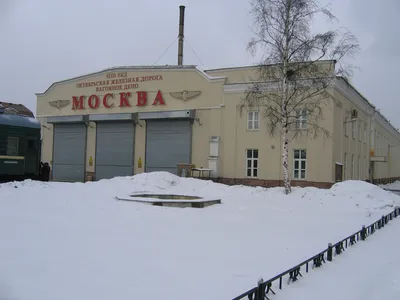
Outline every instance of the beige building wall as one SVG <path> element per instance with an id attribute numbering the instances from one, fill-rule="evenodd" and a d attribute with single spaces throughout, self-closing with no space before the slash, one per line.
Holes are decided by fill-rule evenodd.
<path id="1" fill-rule="evenodd" d="M 247 126 L 248 118 L 248 112 L 254 110 L 240 107 L 245 94 L 245 90 L 233 89 L 234 90 L 225 92 L 225 101 L 223 133 L 224 139 L 224 144 L 223 159 L 231 163 L 223 164 L 223 176 L 230 178 L 241 178 L 254 180 L 257 179 L 271 181 L 282 180 L 282 141 L 278 130 L 274 136 L 269 135 L 267 124 L 265 119 L 261 117 L 263 114 L 263 110 L 255 110 L 259 112 L 260 117 L 258 130 L 249 130 Z M 298 181 L 327 182 L 332 182 L 333 170 L 332 149 L 333 141 L 329 138 L 322 135 L 317 138 L 300 136 L 293 140 L 289 145 L 289 168 L 291 177 L 293 177 L 294 150 L 306 150 L 307 157 L 306 166 L 306 178 Z M 258 176 L 248 178 L 246 172 L 246 152 L 249 148 L 258 150 L 259 156 L 259 165 Z M 325 101 L 324 117 L 320 122 L 320 126 L 333 133 L 333 102 L 330 100 Z"/>
<path id="2" fill-rule="evenodd" d="M 209 142 L 210 136 L 221 136 L 223 88 L 224 78 L 212 78 L 194 68 L 172 69 L 126 69 L 115 69 L 53 84 L 45 93 L 37 94 L 37 116 L 42 125 L 43 140 L 42 151 L 42 161 L 52 164 L 53 156 L 53 125 L 45 123 L 48 116 L 71 116 L 76 115 L 126 113 L 157 111 L 169 111 L 195 109 L 195 120 L 193 124 L 192 155 L 192 163 L 199 167 L 208 168 Z M 134 89 L 110 91 L 100 91 L 95 87 L 81 87 L 87 82 L 103 82 L 107 80 L 107 74 L 125 74 L 124 78 L 140 78 L 146 76 L 156 76 L 163 79 L 139 83 L 138 87 Z M 134 169 L 134 174 L 144 172 L 145 168 L 146 122 L 140 119 L 135 128 Z M 88 122 L 87 129 L 86 172 L 95 172 L 96 150 L 96 122 Z M 199 96 L 187 100 L 174 98 L 170 93 L 176 93 L 184 90 L 202 92 Z M 147 106 L 137 106 L 136 91 L 146 91 L 148 95 Z M 130 107 L 119 107 L 120 101 L 119 93 L 126 93 L 131 92 L 131 97 L 129 97 Z M 85 96 L 84 109 L 72 109 L 74 96 L 78 97 Z M 99 96 L 100 104 L 98 108 L 89 108 L 87 100 L 92 94 Z M 158 91 L 161 92 L 166 105 L 152 105 Z M 114 104 L 112 108 L 105 108 L 101 100 L 108 93 L 113 93 L 115 98 L 109 98 L 107 105 Z M 49 104 L 58 100 L 70 100 L 67 106 L 58 108 Z M 139 166 L 139 157 L 142 162 Z"/>
<path id="3" fill-rule="evenodd" d="M 369 179 L 369 161 L 370 139 L 370 130 L 371 116 L 373 112 L 373 108 L 356 93 L 343 81 L 339 80 L 333 94 L 336 101 L 335 112 L 334 160 L 343 164 L 343 180 L 365 180 Z M 357 113 L 357 117 L 353 120 L 351 114 L 354 109 Z"/>
<path id="4" fill-rule="evenodd" d="M 400 173 L 400 135 L 379 112 L 375 112 L 372 124 L 373 127 L 371 132 L 372 142 L 372 148 L 376 157 L 384 157 L 384 162 L 374 162 L 373 173 L 374 171 L 373 177 L 378 180 L 384 178 L 398 177 Z"/>
<path id="5" fill-rule="evenodd" d="M 204 73 L 191 66 L 181 67 L 131 68 L 117 68 L 53 84 L 46 92 L 37 95 L 37 116 L 42 125 L 42 161 L 52 163 L 53 157 L 53 125 L 46 122 L 47 116 L 60 116 L 167 111 L 195 109 L 195 119 L 192 126 L 192 163 L 198 167 L 209 168 L 210 137 L 219 137 L 218 176 L 227 179 L 233 179 L 252 184 L 271 185 L 279 184 L 282 179 L 282 143 L 279 132 L 272 138 L 268 133 L 267 123 L 259 110 L 259 128 L 255 130 L 248 130 L 248 108 L 241 111 L 240 106 L 249 82 L 259 77 L 259 68 L 249 67 L 229 69 L 210 70 Z M 400 177 L 400 135 L 390 127 L 388 122 L 374 113 L 375 109 L 358 91 L 344 80 L 338 80 L 336 84 L 330 91 L 332 98 L 326 100 L 320 125 L 329 132 L 330 136 L 319 135 L 316 139 L 299 136 L 289 144 L 289 163 L 290 175 L 293 179 L 293 150 L 307 150 L 306 178 L 302 180 L 291 179 L 296 184 L 335 183 L 336 165 L 343 165 L 343 179 L 369 180 L 370 150 L 374 149 L 376 156 L 387 156 L 387 162 L 375 163 L 374 178 Z M 135 128 L 134 173 L 141 173 L 145 171 L 146 125 L 145 120 L 139 120 Z M 94 172 L 96 161 L 96 122 L 88 122 L 87 129 L 86 172 Z M 258 161 L 258 173 L 256 177 L 248 177 L 246 171 L 246 153 L 247 149 L 257 149 L 259 154 Z M 83 109 L 72 109 L 73 97 L 85 96 L 86 101 L 92 93 L 100 96 L 100 105 L 96 108 L 89 108 L 87 101 Z M 108 79 L 111 83 L 110 73 L 122 79 L 135 80 L 124 84 L 129 84 L 126 90 L 103 91 L 104 84 Z M 184 90 L 202 92 L 197 97 L 190 99 L 177 99 L 170 94 Z M 144 106 L 137 106 L 137 91 L 146 91 L 148 104 Z M 131 93 L 129 100 L 131 107 L 120 107 L 119 93 Z M 104 107 L 102 99 L 108 93 L 113 93 L 115 98 L 110 98 L 108 104 L 114 103 L 112 108 Z M 161 92 L 166 105 L 152 105 L 158 91 Z M 54 105 L 59 100 L 67 100 L 68 105 L 64 107 Z M 355 122 L 350 122 L 352 110 L 356 110 L 358 114 Z M 87 86 L 87 82 L 102 82 L 103 85 Z M 147 76 L 150 80 L 139 81 Z"/>

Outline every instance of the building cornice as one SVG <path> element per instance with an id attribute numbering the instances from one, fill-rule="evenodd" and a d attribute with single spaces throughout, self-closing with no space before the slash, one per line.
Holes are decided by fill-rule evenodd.
<path id="1" fill-rule="evenodd" d="M 35 93 L 36 96 L 41 96 L 46 94 L 57 85 L 78 81 L 87 78 L 94 76 L 103 74 L 109 72 L 117 72 L 122 71 L 126 72 L 139 71 L 147 71 L 151 72 L 160 70 L 165 72 L 166 71 L 195 71 L 199 73 L 203 78 L 209 82 L 226 82 L 227 76 L 214 76 L 210 75 L 199 69 L 195 65 L 175 66 L 171 66 L 165 65 L 167 66 L 119 66 L 101 70 L 101 71 L 89 73 L 76 77 L 74 77 L 59 81 L 55 82 L 49 86 L 49 88 L 42 93 Z"/>

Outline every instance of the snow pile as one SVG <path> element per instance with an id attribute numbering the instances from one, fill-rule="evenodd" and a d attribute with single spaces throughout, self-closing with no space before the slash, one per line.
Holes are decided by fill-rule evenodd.
<path id="1" fill-rule="evenodd" d="M 400 203 L 400 197 L 365 182 L 351 181 L 336 184 L 329 191 L 313 188 L 293 188 L 292 194 L 285 196 L 282 188 L 230 186 L 188 178 L 181 178 L 165 172 L 157 172 L 85 183 L 64 183 L 28 181 L 0 184 L 0 237 L 2 241 L 0 248 L 0 299 L 59 299 L 138 299 L 145 298 L 185 300 L 211 300 L 230 299 L 253 287 L 261 275 L 266 280 L 324 249 L 329 242 L 335 242 L 372 223 Z M 143 192 L 192 195 L 223 200 L 221 204 L 202 209 L 157 207 L 133 202 L 115 200 L 113 196 L 126 196 Z"/>

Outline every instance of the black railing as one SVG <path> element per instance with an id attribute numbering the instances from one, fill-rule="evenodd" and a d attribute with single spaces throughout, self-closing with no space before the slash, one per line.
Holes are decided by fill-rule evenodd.
<path id="1" fill-rule="evenodd" d="M 287 284 L 297 281 L 299 276 L 302 277 L 301 271 L 304 266 L 307 274 L 310 268 L 317 268 L 322 266 L 327 261 L 332 261 L 333 257 L 342 253 L 345 249 L 361 240 L 365 240 L 368 236 L 373 234 L 376 230 L 382 228 L 391 220 L 400 215 L 400 207 L 396 207 L 392 212 L 386 215 L 367 227 L 363 226 L 361 230 L 345 238 L 334 244 L 328 244 L 328 248 L 288 270 L 266 281 L 260 280 L 257 286 L 242 294 L 234 298 L 233 300 L 239 300 L 243 299 L 254 300 L 262 300 L 266 299 L 269 300 L 268 296 L 270 293 L 275 294 L 273 287 L 273 283 L 277 283 L 277 288 L 282 289 L 283 279 L 286 275 L 288 277 Z"/>

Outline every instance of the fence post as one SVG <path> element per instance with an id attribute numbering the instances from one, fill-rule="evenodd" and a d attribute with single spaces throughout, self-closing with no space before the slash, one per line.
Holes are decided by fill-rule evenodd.
<path id="1" fill-rule="evenodd" d="M 332 261 L 333 253 L 332 245 L 330 242 L 328 245 L 327 255 L 327 259 L 328 261 Z"/>
<path id="2" fill-rule="evenodd" d="M 265 293 L 265 287 L 263 285 L 263 278 L 260 278 L 257 283 L 257 290 L 255 296 L 255 300 L 264 300 L 265 298 L 264 299 Z"/>
<path id="3" fill-rule="evenodd" d="M 364 225 L 363 225 L 360 233 L 361 237 L 361 240 L 365 240 L 366 238 L 366 230 Z"/>

